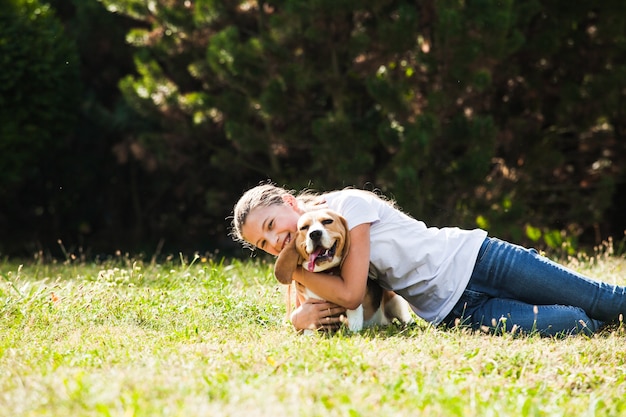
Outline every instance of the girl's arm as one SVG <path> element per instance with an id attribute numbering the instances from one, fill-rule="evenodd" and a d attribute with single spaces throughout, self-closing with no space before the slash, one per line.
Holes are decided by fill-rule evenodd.
<path id="1" fill-rule="evenodd" d="M 323 298 L 327 300 L 349 309 L 356 309 L 362 302 L 366 292 L 370 253 L 370 223 L 364 223 L 353 228 L 350 232 L 350 247 L 341 269 L 341 276 L 309 272 L 300 267 L 295 272 L 293 278 Z"/>

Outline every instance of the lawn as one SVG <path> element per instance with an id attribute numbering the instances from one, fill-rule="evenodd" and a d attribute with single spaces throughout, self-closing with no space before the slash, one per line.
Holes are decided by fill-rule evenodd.
<path id="1" fill-rule="evenodd" d="M 119 256 L 98 263 L 70 258 L 65 262 L 45 262 L 36 258 L 27 262 L 0 261 L 0 416 L 466 416 L 615 416 L 626 413 L 626 333 L 620 327 L 589 338 L 581 336 L 559 339 L 486 335 L 461 330 L 441 331 L 419 321 L 409 328 L 393 327 L 350 334 L 299 336 L 285 323 L 284 288 L 275 282 L 269 263 L 256 259 L 245 261 L 178 257 L 158 263 Z M 578 257 L 565 261 L 572 267 L 609 282 L 626 283 L 626 261 L 605 248 L 592 257 Z"/>

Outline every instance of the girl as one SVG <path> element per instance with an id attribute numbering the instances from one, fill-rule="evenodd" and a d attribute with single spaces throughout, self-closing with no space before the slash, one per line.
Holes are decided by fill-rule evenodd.
<path id="1" fill-rule="evenodd" d="M 621 319 L 626 311 L 626 288 L 590 279 L 541 256 L 533 249 L 528 249 L 489 237 L 483 229 L 432 228 L 404 213 L 388 201 L 371 192 L 354 189 L 345 189 L 318 195 L 307 193 L 296 194 L 283 188 L 266 183 L 248 190 L 235 205 L 231 233 L 233 238 L 252 248 L 257 248 L 276 256 L 295 235 L 298 218 L 304 211 L 325 206 L 340 213 L 347 220 L 350 231 L 351 245 L 341 270 L 341 276 L 313 273 L 298 267 L 293 278 L 328 301 L 313 300 L 299 305 L 291 317 L 294 328 L 333 327 L 339 323 L 338 315 L 361 304 L 366 288 L 367 277 L 375 279 L 382 287 L 396 292 L 407 300 L 416 314 L 433 325 L 452 326 L 460 323 L 471 327 L 526 332 L 538 331 L 543 335 L 594 333 L 604 323 Z"/>

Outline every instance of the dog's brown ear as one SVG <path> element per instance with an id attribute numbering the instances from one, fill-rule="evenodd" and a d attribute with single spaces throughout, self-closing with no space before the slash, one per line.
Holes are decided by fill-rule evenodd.
<path id="1" fill-rule="evenodd" d="M 347 221 L 343 216 L 339 216 L 340 219 L 343 225 L 345 231 L 344 236 L 345 234 L 345 238 L 343 250 L 341 265 L 342 266 L 344 262 L 350 248 L 350 230 L 349 230 Z"/>
<path id="2" fill-rule="evenodd" d="M 299 255 L 296 249 L 295 243 L 295 239 L 282 249 L 275 263 L 274 274 L 279 282 L 286 285 L 291 284 L 292 280 L 292 276 L 296 269 L 299 263 Z"/>

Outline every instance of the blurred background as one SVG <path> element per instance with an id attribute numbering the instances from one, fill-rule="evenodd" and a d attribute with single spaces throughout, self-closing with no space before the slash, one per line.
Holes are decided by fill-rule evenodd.
<path id="1" fill-rule="evenodd" d="M 433 226 L 480 227 L 501 238 L 528 245 L 568 252 L 592 247 L 611 237 L 622 246 L 626 221 L 626 3 L 622 0 L 587 1 L 481 0 L 473 1 L 325 0 L 225 1 L 205 0 L 0 0 L 0 257 L 59 256 L 65 250 L 87 256 L 123 252 L 152 254 L 184 251 L 250 256 L 228 237 L 232 207 L 243 191 L 267 179 L 290 189 L 310 188 L 322 191 L 350 186 L 380 190 L 407 212 Z"/>

